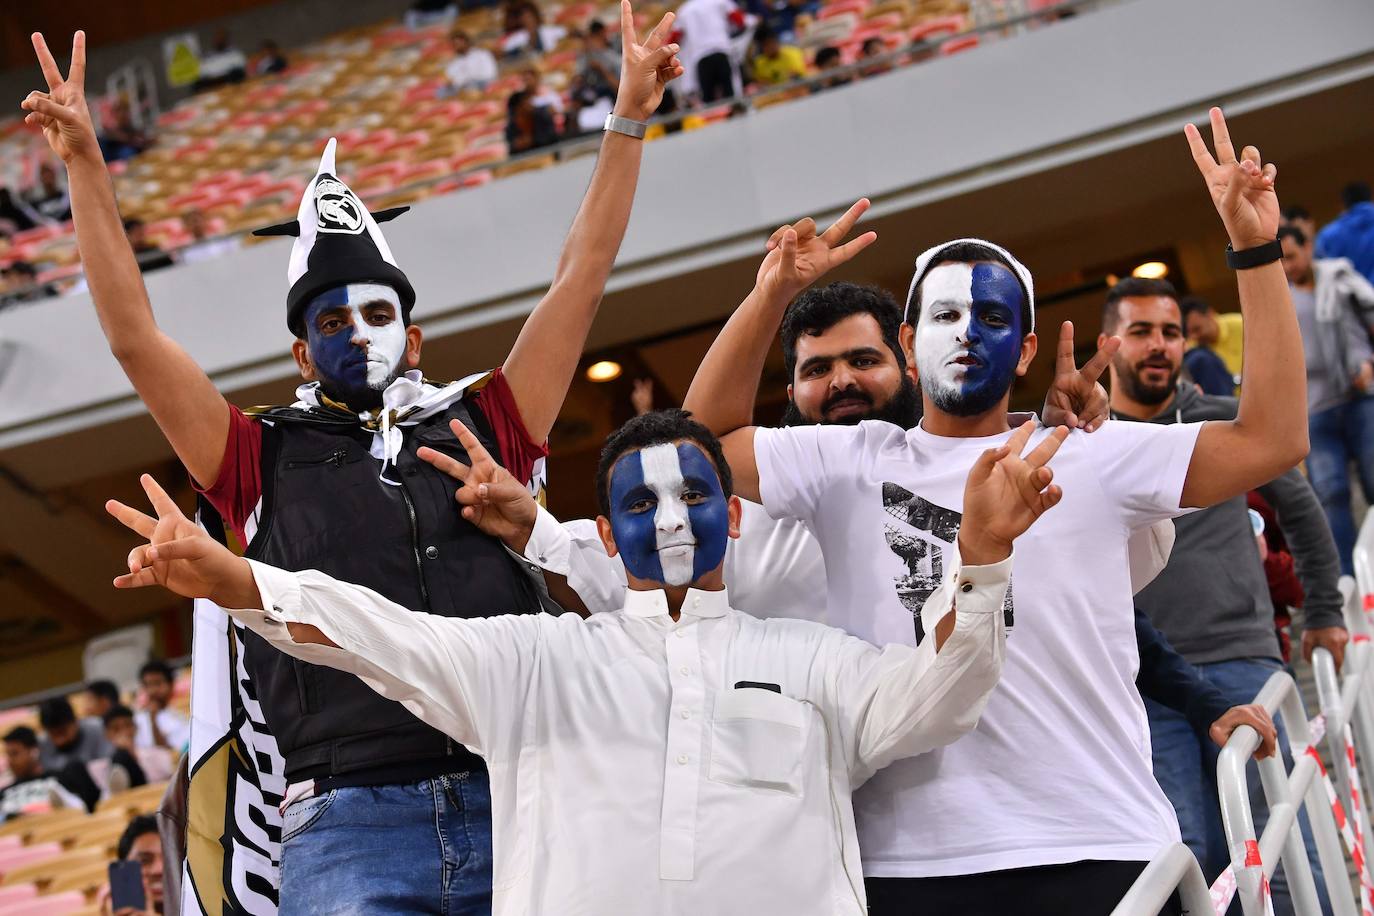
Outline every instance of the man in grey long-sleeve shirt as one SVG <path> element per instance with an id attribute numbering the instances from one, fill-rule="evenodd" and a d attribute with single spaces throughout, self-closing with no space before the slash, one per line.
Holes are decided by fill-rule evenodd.
<path id="1" fill-rule="evenodd" d="M 1272 674 L 1283 669 L 1268 586 L 1243 495 L 1175 520 L 1176 542 L 1167 567 L 1136 598 L 1136 604 L 1184 657 L 1233 704 L 1250 703 Z M 1190 383 L 1179 384 L 1185 338 L 1176 293 L 1168 281 L 1128 278 L 1109 290 L 1103 313 L 1103 334 L 1120 334 L 1123 343 L 1110 368 L 1112 418 L 1167 424 L 1236 418 L 1236 400 L 1200 394 Z M 1184 841 L 1196 854 L 1210 880 L 1230 862 L 1215 789 L 1216 747 L 1200 738 L 1183 715 L 1147 700 L 1155 775 L 1177 812 Z M 1347 640 L 1338 585 L 1339 561 L 1320 503 L 1302 475 L 1294 468 L 1259 489 L 1274 509 L 1296 562 L 1305 597 L 1303 649 L 1306 658 L 1317 645 L 1331 650 L 1339 666 Z M 1251 775 L 1257 831 L 1266 819 L 1259 779 Z M 1274 881 L 1276 913 L 1292 912 L 1283 880 Z"/>

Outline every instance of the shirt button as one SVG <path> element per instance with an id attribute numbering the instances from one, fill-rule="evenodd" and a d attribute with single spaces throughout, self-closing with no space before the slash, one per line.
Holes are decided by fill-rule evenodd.
<path id="1" fill-rule="evenodd" d="M 686 720 L 690 718 L 690 710 L 685 709 L 681 711 L 680 715 L 682 719 Z"/>
<path id="2" fill-rule="evenodd" d="M 680 639 L 685 638 L 685 634 L 683 630 L 679 629 L 675 631 L 676 637 Z"/>
<path id="3" fill-rule="evenodd" d="M 436 546 L 430 546 L 426 548 L 425 553 L 426 557 L 432 560 L 437 559 L 439 552 Z"/>
<path id="4" fill-rule="evenodd" d="M 973 584 L 970 582 L 965 582 L 961 584 L 960 589 L 962 592 L 967 593 L 971 592 L 973 588 Z"/>
<path id="5" fill-rule="evenodd" d="M 694 596 L 693 601 L 693 607 L 699 607 L 700 603 L 700 596 Z"/>
<path id="6" fill-rule="evenodd" d="M 682 675 L 690 675 L 691 670 L 689 666 L 683 665 L 679 670 Z"/>
<path id="7" fill-rule="evenodd" d="M 681 765 L 686 765 L 689 759 L 687 755 L 683 754 L 677 757 L 677 762 Z"/>

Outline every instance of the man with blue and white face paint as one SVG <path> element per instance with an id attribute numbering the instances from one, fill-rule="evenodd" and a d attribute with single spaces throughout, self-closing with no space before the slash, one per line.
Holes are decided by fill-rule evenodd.
<path id="1" fill-rule="evenodd" d="M 1010 625 L 1006 669 L 978 729 L 951 746 L 889 766 L 855 794 L 855 808 L 872 913 L 978 916 L 1091 916 L 1110 912 L 1153 855 L 1180 838 L 1176 818 L 1152 774 L 1146 716 L 1135 683 L 1137 656 L 1127 545 L 1132 531 L 1245 492 L 1291 468 L 1306 452 L 1302 348 L 1279 257 L 1274 169 L 1250 146 L 1237 157 L 1219 109 L 1211 111 L 1216 159 L 1190 124 L 1184 134 L 1231 241 L 1228 263 L 1236 269 L 1248 349 L 1265 354 L 1233 421 L 1169 425 L 1107 423 L 1090 435 L 1074 430 L 1056 457 L 1056 478 L 1066 486 L 1064 504 L 1020 540 L 1005 612 Z M 743 497 L 758 498 L 773 517 L 798 519 L 815 533 L 825 559 L 829 609 L 849 611 L 837 624 L 867 641 L 922 645 L 930 638 L 921 603 L 941 581 L 968 509 L 962 494 L 964 478 L 980 453 L 1011 438 L 1006 412 L 1012 381 L 1024 374 L 1037 349 L 1032 273 L 1004 248 L 974 238 L 936 245 L 917 257 L 900 338 L 909 369 L 920 382 L 924 407 L 921 423 L 909 431 L 885 422 L 779 429 L 717 425 Z"/>
<path id="2" fill-rule="evenodd" d="M 732 608 L 721 570 L 726 540 L 737 536 L 741 508 L 717 439 L 681 411 L 661 411 L 633 419 L 608 439 L 598 467 L 599 528 L 607 551 L 624 555 L 630 588 L 621 611 L 593 616 L 509 615 L 472 620 L 417 614 L 374 593 L 313 571 L 293 573 L 234 556 L 188 522 L 150 477 L 143 480 L 159 519 L 111 501 L 109 511 L 151 542 L 135 550 L 119 588 L 161 584 L 182 594 L 211 597 L 239 621 L 288 654 L 350 673 L 484 756 L 491 776 L 495 830 L 494 912 L 500 916 L 702 913 L 717 916 L 865 916 L 866 906 L 850 800 L 851 790 L 891 761 L 949 743 L 973 727 L 1000 672 L 1004 639 L 1001 613 L 1013 541 L 1062 499 L 1049 466 L 1064 432 L 1023 453 L 1032 425 L 977 458 L 964 490 L 967 521 L 958 541 L 969 566 L 955 560 L 927 604 L 934 635 L 921 646 L 875 647 L 840 631 L 805 621 L 760 619 Z M 527 530 L 536 522 L 536 502 L 460 423 L 453 421 L 472 466 L 428 449 L 421 457 L 463 482 L 456 495 L 464 517 L 478 525 Z"/>

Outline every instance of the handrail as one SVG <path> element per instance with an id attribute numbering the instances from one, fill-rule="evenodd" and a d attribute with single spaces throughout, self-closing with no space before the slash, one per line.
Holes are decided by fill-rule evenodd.
<path id="1" fill-rule="evenodd" d="M 1122 900 L 1113 910 L 1111 916 L 1157 916 L 1175 891 L 1179 892 L 1184 912 L 1194 916 L 1203 916 L 1213 911 L 1208 888 L 1196 859 L 1186 845 L 1177 843 L 1168 847 L 1149 863 Z"/>

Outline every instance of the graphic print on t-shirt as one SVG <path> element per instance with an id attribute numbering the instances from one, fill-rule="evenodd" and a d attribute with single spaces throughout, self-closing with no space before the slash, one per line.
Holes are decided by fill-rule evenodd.
<path id="1" fill-rule="evenodd" d="M 900 602 L 912 613 L 917 645 L 926 637 L 920 613 L 924 603 L 938 587 L 944 574 L 944 548 L 953 546 L 962 518 L 961 513 L 929 502 L 896 483 L 884 482 L 882 487 L 883 511 L 903 524 L 884 523 L 884 535 L 890 550 L 900 558 L 907 567 L 907 575 L 895 578 L 894 583 Z M 1004 605 L 1004 625 L 1009 632 L 1014 621 L 1013 589 L 1009 583 Z"/>

